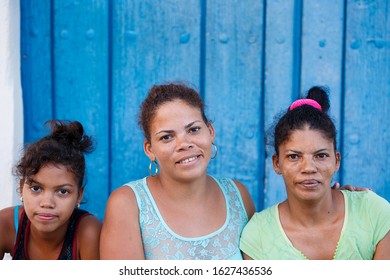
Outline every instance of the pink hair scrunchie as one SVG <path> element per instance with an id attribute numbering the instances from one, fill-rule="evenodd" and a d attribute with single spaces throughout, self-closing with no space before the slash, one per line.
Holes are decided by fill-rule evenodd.
<path id="1" fill-rule="evenodd" d="M 320 104 L 316 101 L 312 99 L 298 99 L 290 105 L 289 109 L 290 111 L 294 109 L 303 105 L 308 105 L 313 107 L 321 111 L 322 111 L 322 108 Z"/>

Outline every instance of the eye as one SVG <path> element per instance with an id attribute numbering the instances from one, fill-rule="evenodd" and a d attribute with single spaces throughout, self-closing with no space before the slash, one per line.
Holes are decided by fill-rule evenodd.
<path id="1" fill-rule="evenodd" d="M 201 130 L 201 127 L 197 126 L 195 127 L 191 127 L 189 130 L 190 133 L 195 133 Z"/>
<path id="2" fill-rule="evenodd" d="M 290 154 L 286 156 L 288 157 L 287 158 L 294 161 L 299 159 L 299 155 L 297 154 Z"/>
<path id="3" fill-rule="evenodd" d="M 316 155 L 317 158 L 324 159 L 330 156 L 328 155 L 330 154 L 324 153 L 320 153 Z"/>
<path id="4" fill-rule="evenodd" d="M 70 191 L 66 189 L 59 189 L 58 192 L 60 195 L 65 195 L 70 194 Z"/>
<path id="5" fill-rule="evenodd" d="M 34 185 L 36 186 L 31 186 L 30 189 L 32 192 L 39 192 L 41 189 L 41 187 L 39 186 Z"/>
<path id="6" fill-rule="evenodd" d="M 161 137 L 160 138 L 161 141 L 169 141 L 172 137 L 172 135 L 166 134 L 168 135 L 164 135 Z"/>

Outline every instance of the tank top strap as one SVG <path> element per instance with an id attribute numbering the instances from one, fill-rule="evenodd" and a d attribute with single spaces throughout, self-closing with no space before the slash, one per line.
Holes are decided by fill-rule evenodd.
<path id="1" fill-rule="evenodd" d="M 151 211 L 156 215 L 158 214 L 154 211 L 157 207 L 154 202 L 151 198 L 149 194 L 149 190 L 147 186 L 146 180 L 146 176 L 145 178 L 127 183 L 126 185 L 132 189 L 135 195 L 140 213 L 143 213 Z"/>
<path id="2" fill-rule="evenodd" d="M 25 237 L 28 236 L 29 232 L 29 221 L 27 215 L 26 215 L 24 210 L 23 210 L 20 218 L 18 221 L 18 228 L 16 232 L 16 239 L 14 245 L 12 256 L 13 261 L 14 260 L 24 260 L 28 259 L 28 255 L 27 257 L 25 250 L 26 251 L 27 242 L 28 238 Z"/>
<path id="3" fill-rule="evenodd" d="M 20 205 L 18 205 L 14 207 L 14 222 L 15 234 L 16 232 L 15 237 L 15 242 L 16 240 L 19 224 L 19 217 L 18 212 L 19 214 L 19 209 Z"/>
<path id="4" fill-rule="evenodd" d="M 69 224 L 65 235 L 65 239 L 63 244 L 62 249 L 59 255 L 58 260 L 76 260 L 78 259 L 77 252 L 77 228 L 82 218 L 86 216 L 91 215 L 90 213 L 86 211 L 81 209 L 75 208 L 70 218 Z"/>
<path id="5" fill-rule="evenodd" d="M 231 178 L 219 178 L 212 176 L 211 176 L 218 184 L 227 199 L 228 207 L 230 214 L 237 213 L 240 217 L 240 219 L 244 219 L 248 220 L 247 214 L 246 213 L 245 206 L 238 188 L 234 182 Z"/>

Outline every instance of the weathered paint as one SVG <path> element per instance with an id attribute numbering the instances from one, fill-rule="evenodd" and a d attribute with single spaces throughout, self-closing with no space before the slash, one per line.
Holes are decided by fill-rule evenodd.
<path id="1" fill-rule="evenodd" d="M 294 1 L 267 1 L 266 11 L 265 32 L 265 51 L 264 88 L 264 105 L 262 109 L 264 116 L 264 128 L 267 139 L 271 136 L 270 131 L 274 122 L 274 116 L 279 115 L 295 98 L 297 94 L 294 90 L 296 82 L 293 77 L 293 73 L 297 72 L 294 62 L 294 48 L 294 41 L 299 40 L 299 36 L 300 32 L 294 24 L 296 19 L 294 13 L 297 9 L 294 5 Z M 267 140 L 265 159 L 264 204 L 265 207 L 269 206 L 280 200 L 285 198 L 286 194 L 282 178 L 275 173 L 273 169 L 271 160 L 273 152 L 273 146 Z M 258 160 L 263 160 L 260 154 Z"/>
<path id="2" fill-rule="evenodd" d="M 243 183 L 249 188 L 254 199 L 259 208 L 263 206 L 263 196 L 264 162 L 258 160 L 264 153 L 262 103 L 262 64 L 263 54 L 262 50 L 263 44 L 263 3 L 258 1 L 221 1 L 207 1 L 205 46 L 206 52 L 205 58 L 204 97 L 205 101 L 208 106 L 208 117 L 213 121 L 216 131 L 216 138 L 215 143 L 220 151 L 217 158 L 212 161 L 210 167 L 210 173 L 218 175 L 222 175 L 235 178 Z"/>
<path id="3" fill-rule="evenodd" d="M 52 34 L 54 43 L 52 51 L 53 67 L 52 75 L 54 75 L 53 88 L 54 116 L 60 119 L 77 120 L 84 124 L 87 133 L 92 134 L 97 140 L 96 150 L 91 154 L 87 156 L 87 185 L 84 195 L 85 201 L 94 207 L 88 208 L 95 214 L 100 215 L 100 211 L 105 208 L 106 198 L 108 194 L 109 174 L 108 163 L 110 162 L 109 133 L 110 122 L 109 105 L 110 94 L 109 87 L 109 50 L 108 46 L 109 12 L 107 1 L 73 1 L 62 0 L 53 2 L 52 13 Z"/>
<path id="4" fill-rule="evenodd" d="M 158 0 L 146 1 L 125 0 L 107 1 L 22 1 L 22 66 L 25 112 L 26 143 L 42 135 L 41 127 L 45 120 L 55 117 L 80 120 L 97 141 L 97 150 L 88 157 L 88 203 L 84 206 L 102 219 L 106 200 L 110 192 L 127 182 L 147 175 L 149 162 L 143 151 L 143 136 L 137 124 L 138 107 L 153 84 L 176 80 L 187 81 L 199 89 L 207 105 L 207 115 L 213 122 L 217 133 L 215 142 L 219 150 L 217 158 L 211 161 L 209 169 L 211 174 L 236 178 L 247 186 L 259 210 L 285 199 L 285 191 L 282 179 L 273 171 L 271 160 L 273 149 L 265 140 L 275 116 L 287 107 L 290 102 L 314 85 L 324 85 L 330 87 L 331 113 L 337 126 L 339 147 L 342 153 L 342 167 L 335 179 L 348 184 L 371 187 L 380 195 L 390 199 L 388 166 L 390 103 L 390 33 L 389 4 L 385 1 L 261 1 L 257 0 L 201 1 Z"/>
<path id="5" fill-rule="evenodd" d="M 51 8 L 50 1 L 31 1 L 21 1 L 21 53 L 23 101 L 25 128 L 25 142 L 35 141 L 43 135 L 43 123 L 47 120 L 53 118 L 53 102 L 52 93 L 54 93 L 54 89 L 52 84 L 53 80 L 52 53 L 54 44 L 51 39 Z"/>
<path id="6" fill-rule="evenodd" d="M 390 173 L 389 169 L 390 161 L 390 50 L 390 1 L 347 1 L 347 14 L 345 44 L 345 64 L 344 97 L 343 118 L 342 143 L 343 159 L 342 174 L 343 182 L 354 184 L 361 184 L 372 187 L 374 191 L 390 200 Z"/>

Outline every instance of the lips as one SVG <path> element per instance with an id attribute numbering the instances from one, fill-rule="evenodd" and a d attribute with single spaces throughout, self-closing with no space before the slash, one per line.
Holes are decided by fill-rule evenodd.
<path id="1" fill-rule="evenodd" d="M 37 216 L 39 220 L 44 221 L 50 221 L 54 220 L 57 216 L 53 214 L 45 213 L 37 213 L 36 216 Z"/>
<path id="2" fill-rule="evenodd" d="M 305 187 L 306 188 L 315 188 L 319 185 L 319 181 L 312 179 L 308 180 L 304 180 L 298 183 L 301 185 Z"/>

